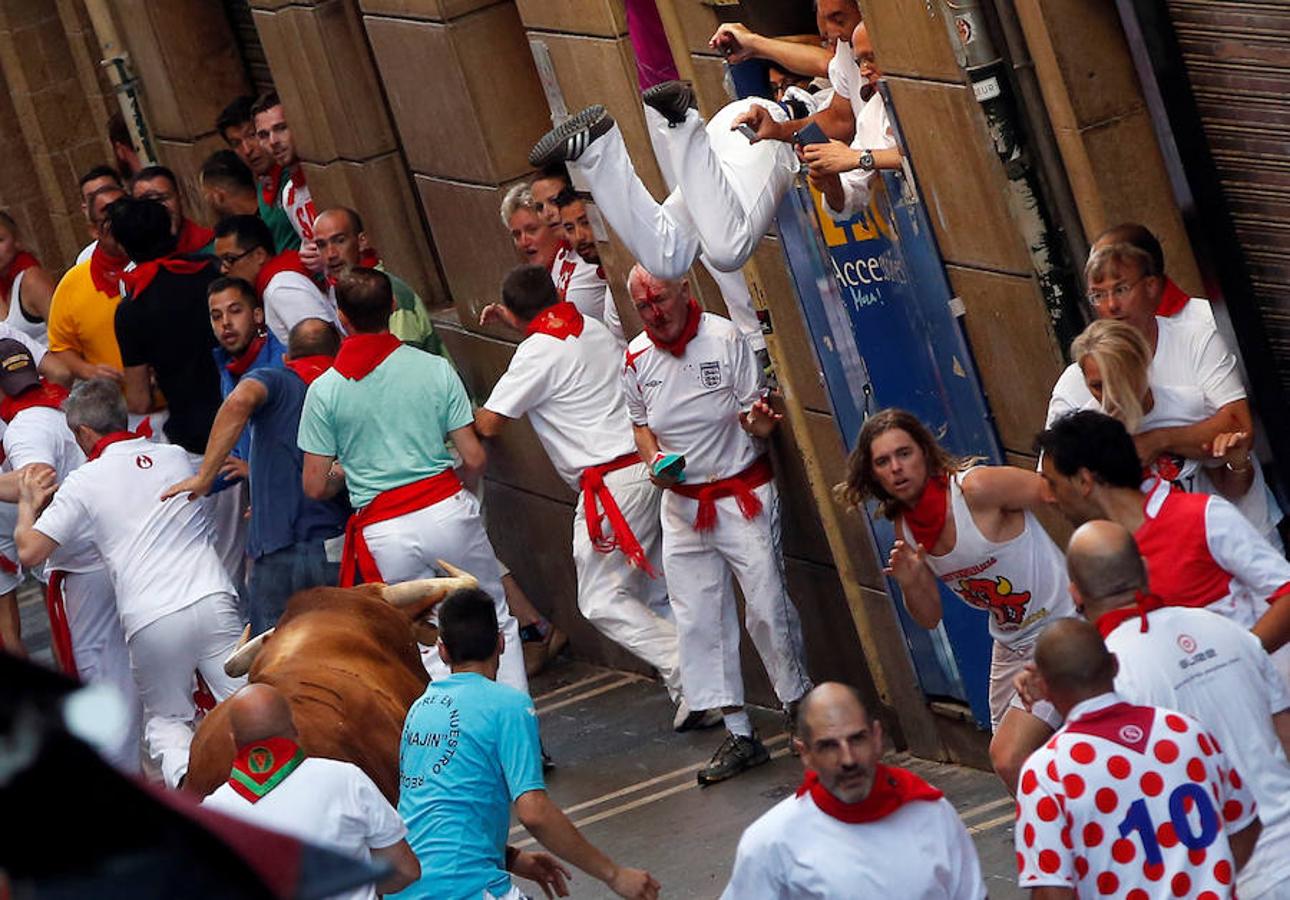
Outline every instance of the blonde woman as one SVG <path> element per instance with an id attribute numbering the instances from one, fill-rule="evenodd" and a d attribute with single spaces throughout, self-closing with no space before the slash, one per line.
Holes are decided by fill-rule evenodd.
<path id="1" fill-rule="evenodd" d="M 1202 391 L 1192 386 L 1149 385 L 1152 351 L 1139 330 L 1115 320 L 1103 319 L 1090 324 L 1071 346 L 1072 359 L 1080 366 L 1086 386 L 1101 410 L 1122 422 L 1131 434 L 1168 427 L 1186 427 L 1209 417 Z M 1209 458 L 1191 459 L 1165 452 L 1146 462 L 1147 474 L 1172 482 L 1185 491 L 1220 495 L 1231 501 L 1276 547 L 1281 547 L 1260 466 L 1252 451 L 1252 435 L 1245 431 L 1219 433 L 1208 446 Z"/>

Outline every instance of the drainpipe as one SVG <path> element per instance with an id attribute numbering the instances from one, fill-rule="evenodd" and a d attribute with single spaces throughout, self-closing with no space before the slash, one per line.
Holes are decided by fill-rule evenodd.
<path id="1" fill-rule="evenodd" d="M 130 67 L 129 54 L 120 38 L 107 0 L 84 0 L 103 59 L 99 63 L 107 72 L 117 98 L 124 120 L 141 163 L 145 166 L 155 164 L 157 160 L 149 129 L 144 116 L 139 93 L 140 83 Z"/>
<path id="2" fill-rule="evenodd" d="M 1064 356 L 1084 325 L 1081 289 L 1068 260 L 1065 241 L 1043 199 L 1038 176 L 1024 142 L 1021 113 L 1008 76 L 1008 65 L 994 46 L 979 0 L 939 0 L 939 6 L 957 59 L 984 114 L 988 130 L 1007 179 L 1007 202 L 1013 218 L 1021 230 L 1046 306 L 1051 327 Z M 933 0 L 926 0 L 930 11 Z"/>

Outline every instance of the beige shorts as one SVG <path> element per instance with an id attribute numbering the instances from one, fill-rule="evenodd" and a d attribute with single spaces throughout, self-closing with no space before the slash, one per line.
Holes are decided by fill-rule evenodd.
<path id="1" fill-rule="evenodd" d="M 1033 657 L 1034 642 L 1022 647 L 1010 648 L 996 640 L 993 644 L 989 688 L 989 699 L 992 730 L 997 730 L 1009 708 L 1016 708 L 1026 712 L 1025 707 L 1013 685 L 1013 679 Z M 1061 726 L 1063 720 L 1051 703 L 1040 700 L 1027 712 L 1043 721 L 1055 730 Z"/>

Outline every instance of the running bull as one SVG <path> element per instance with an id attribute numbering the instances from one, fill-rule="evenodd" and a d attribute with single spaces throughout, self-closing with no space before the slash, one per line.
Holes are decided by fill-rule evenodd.
<path id="1" fill-rule="evenodd" d="M 302 748 L 308 755 L 350 761 L 367 773 L 391 803 L 398 803 L 399 741 L 405 715 L 411 703 L 422 694 L 429 680 L 418 649 L 418 639 L 434 644 L 421 617 L 454 590 L 478 584 L 472 576 L 440 561 L 450 577 L 417 580 L 394 585 L 370 584 L 349 588 L 313 588 L 293 595 L 276 627 L 244 643 L 224 664 L 229 675 L 249 674 L 249 682 L 272 684 L 289 699 Z M 192 742 L 186 789 L 205 797 L 227 779 L 236 752 L 223 703 L 206 715 Z"/>

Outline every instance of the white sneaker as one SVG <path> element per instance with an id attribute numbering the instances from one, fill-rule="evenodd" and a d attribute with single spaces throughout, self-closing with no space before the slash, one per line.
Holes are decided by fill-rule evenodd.
<path id="1" fill-rule="evenodd" d="M 680 733 L 689 731 L 714 727 L 722 723 L 723 719 L 720 709 L 700 710 L 691 710 L 683 697 L 678 704 L 673 722 L 674 731 Z"/>

